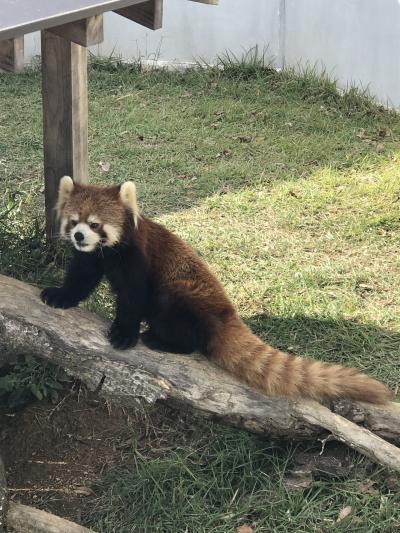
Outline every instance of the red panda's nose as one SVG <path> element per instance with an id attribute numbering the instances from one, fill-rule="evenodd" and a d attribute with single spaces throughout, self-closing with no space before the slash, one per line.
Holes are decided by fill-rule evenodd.
<path id="1" fill-rule="evenodd" d="M 78 231 L 79 232 L 74 233 L 74 237 L 77 242 L 80 242 L 84 240 L 84 236 L 83 233 Z"/>

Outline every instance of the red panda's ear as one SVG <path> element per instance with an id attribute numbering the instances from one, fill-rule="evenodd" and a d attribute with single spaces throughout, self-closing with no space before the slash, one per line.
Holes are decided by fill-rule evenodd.
<path id="1" fill-rule="evenodd" d="M 136 187 L 134 183 L 130 181 L 123 183 L 120 187 L 119 193 L 122 204 L 129 209 L 132 213 L 133 218 L 135 227 L 137 227 L 138 221 L 140 217 L 140 212 L 137 203 L 136 191 Z"/>
<path id="2" fill-rule="evenodd" d="M 59 185 L 58 199 L 55 207 L 58 219 L 60 217 L 62 209 L 63 209 L 66 203 L 70 197 L 74 189 L 74 182 L 70 176 L 65 176 L 61 178 Z"/>

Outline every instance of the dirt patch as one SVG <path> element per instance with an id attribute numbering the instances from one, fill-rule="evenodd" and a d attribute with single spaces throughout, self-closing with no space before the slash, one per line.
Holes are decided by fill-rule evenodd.
<path id="1" fill-rule="evenodd" d="M 13 412 L 4 408 L 0 409 L 0 445 L 7 472 L 7 482 L 11 499 L 46 510 L 80 523 L 82 513 L 89 504 L 91 494 L 90 483 L 108 469 L 124 460 L 124 451 L 131 449 L 133 440 L 131 414 L 119 408 L 110 408 L 93 395 L 76 391 L 67 394 L 57 406 L 44 402 L 33 403 L 21 411 Z"/>

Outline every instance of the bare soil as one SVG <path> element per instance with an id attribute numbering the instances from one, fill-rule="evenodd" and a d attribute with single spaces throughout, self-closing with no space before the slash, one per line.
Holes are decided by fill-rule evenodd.
<path id="1" fill-rule="evenodd" d="M 34 403 L 19 411 L 13 412 L 3 407 L 0 411 L 0 443 L 1 451 L 6 467 L 8 488 L 11 499 L 29 505 L 44 509 L 60 516 L 79 522 L 92 494 L 90 484 L 108 469 L 124 460 L 124 451 L 132 448 L 132 420 L 129 413 L 120 408 L 110 408 L 102 401 L 90 394 L 75 391 L 67 394 L 57 406 L 44 402 Z"/>

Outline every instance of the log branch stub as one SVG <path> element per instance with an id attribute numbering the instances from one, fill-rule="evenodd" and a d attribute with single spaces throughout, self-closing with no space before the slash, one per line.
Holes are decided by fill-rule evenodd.
<path id="1" fill-rule="evenodd" d="M 95 532 L 68 520 L 59 517 L 39 509 L 24 505 L 10 502 L 7 518 L 7 531 L 18 533 L 95 533 Z"/>

